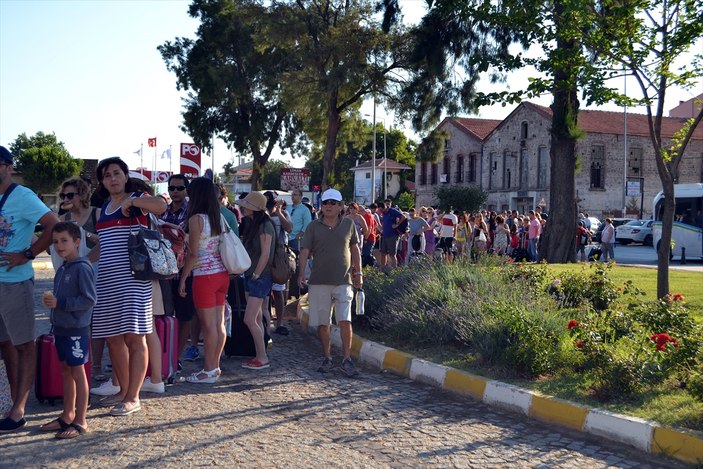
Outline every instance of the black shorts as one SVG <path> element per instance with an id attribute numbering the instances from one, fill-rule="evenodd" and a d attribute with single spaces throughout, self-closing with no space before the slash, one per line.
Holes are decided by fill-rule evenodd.
<path id="1" fill-rule="evenodd" d="M 186 298 L 182 298 L 178 292 L 178 290 L 180 279 L 173 279 L 172 282 L 173 301 L 175 312 L 175 317 L 180 321 L 186 322 L 192 320 L 196 314 L 196 310 L 193 301 L 193 276 L 191 275 L 186 280 Z"/>
<path id="2" fill-rule="evenodd" d="M 453 237 L 442 237 L 441 239 L 440 237 L 439 248 L 445 253 L 447 253 L 452 251 L 454 239 Z"/>

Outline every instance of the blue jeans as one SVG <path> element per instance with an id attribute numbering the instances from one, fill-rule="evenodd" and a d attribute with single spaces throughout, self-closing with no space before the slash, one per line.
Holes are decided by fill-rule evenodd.
<path id="1" fill-rule="evenodd" d="M 607 262 L 609 260 L 614 260 L 614 243 L 601 243 L 601 246 L 603 251 L 602 260 L 603 262 Z"/>
<path id="2" fill-rule="evenodd" d="M 539 240 L 539 238 L 535 238 L 533 239 L 529 239 L 528 244 L 528 253 L 532 261 L 537 261 L 538 259 L 537 245 Z"/>
<path id="3" fill-rule="evenodd" d="M 361 253 L 362 267 L 369 265 L 375 265 L 375 259 L 373 256 L 372 251 L 375 244 L 367 240 L 364 240 Z"/>

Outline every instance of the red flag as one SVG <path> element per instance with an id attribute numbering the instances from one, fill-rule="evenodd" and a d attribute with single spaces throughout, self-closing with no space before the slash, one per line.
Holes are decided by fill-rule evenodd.
<path id="1" fill-rule="evenodd" d="M 156 138 L 148 138 L 148 146 L 151 147 L 156 147 Z"/>

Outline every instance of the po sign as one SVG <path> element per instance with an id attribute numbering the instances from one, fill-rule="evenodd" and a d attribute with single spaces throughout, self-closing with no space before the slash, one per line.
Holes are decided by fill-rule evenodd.
<path id="1" fill-rule="evenodd" d="M 192 143 L 180 143 L 180 172 L 190 179 L 199 176 L 201 171 L 201 149 L 196 145 Z"/>

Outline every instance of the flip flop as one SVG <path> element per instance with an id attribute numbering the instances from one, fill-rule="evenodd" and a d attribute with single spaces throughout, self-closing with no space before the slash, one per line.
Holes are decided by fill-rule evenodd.
<path id="1" fill-rule="evenodd" d="M 40 426 L 38 429 L 43 432 L 53 432 L 57 431 L 62 432 L 66 430 L 69 426 L 71 425 L 59 417 L 51 421 Z"/>
<path id="2" fill-rule="evenodd" d="M 110 415 L 115 416 L 125 416 L 137 412 L 141 410 L 141 406 L 139 402 L 138 402 L 131 407 L 127 407 L 125 403 L 121 402 L 116 405 L 110 410 Z"/>
<path id="3" fill-rule="evenodd" d="M 72 424 L 68 424 L 67 428 L 55 434 L 55 438 L 60 439 L 72 439 L 77 437 L 89 431 L 87 428 L 75 423 L 70 423 Z"/>

